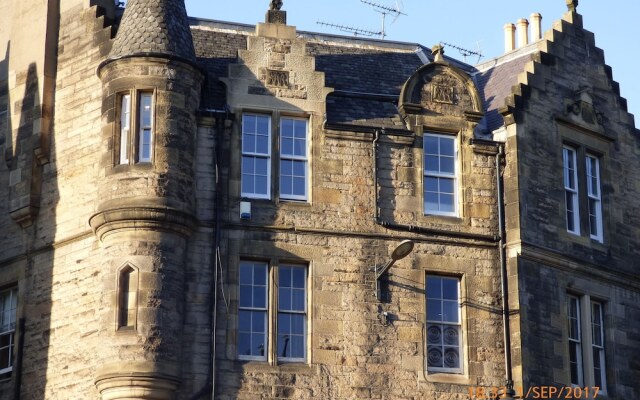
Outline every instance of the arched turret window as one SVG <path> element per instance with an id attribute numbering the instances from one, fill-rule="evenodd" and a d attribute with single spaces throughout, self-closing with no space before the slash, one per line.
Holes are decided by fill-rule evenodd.
<path id="1" fill-rule="evenodd" d="M 137 315 L 138 271 L 129 265 L 125 265 L 120 271 L 118 275 L 117 318 L 117 329 L 135 329 L 136 325 Z"/>

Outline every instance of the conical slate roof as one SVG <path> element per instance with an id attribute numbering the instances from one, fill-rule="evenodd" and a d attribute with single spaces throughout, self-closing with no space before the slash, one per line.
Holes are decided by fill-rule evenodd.
<path id="1" fill-rule="evenodd" d="M 188 23 L 184 0 L 129 0 L 125 9 L 109 58 L 113 59 L 138 55 L 163 55 L 180 58 L 190 62 L 195 62 L 195 55 L 191 33 Z"/>

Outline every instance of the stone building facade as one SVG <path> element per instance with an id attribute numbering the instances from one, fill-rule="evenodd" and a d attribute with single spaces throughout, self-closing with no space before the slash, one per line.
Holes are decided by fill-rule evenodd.
<path id="1" fill-rule="evenodd" d="M 252 26 L 188 18 L 182 0 L 130 0 L 123 11 L 107 0 L 18 1 L 0 7 L 0 158 L 0 346 L 0 399 L 422 399 L 484 399 L 509 382 L 518 396 L 534 398 L 544 387 L 598 389 L 598 399 L 640 398 L 640 281 L 636 275 L 640 250 L 638 158 L 640 138 L 603 55 L 574 8 L 542 36 L 538 26 L 530 42 L 476 67 L 446 57 L 440 47 L 298 32 L 274 1 L 265 22 Z"/>

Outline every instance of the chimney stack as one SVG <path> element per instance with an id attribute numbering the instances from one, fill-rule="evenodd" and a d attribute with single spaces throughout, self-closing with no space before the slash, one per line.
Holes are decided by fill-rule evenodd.
<path id="1" fill-rule="evenodd" d="M 515 37 L 516 27 L 513 23 L 509 23 L 504 26 L 505 38 L 505 52 L 509 52 L 515 50 Z"/>
<path id="2" fill-rule="evenodd" d="M 534 13 L 530 15 L 531 27 L 531 42 L 537 41 L 541 39 L 542 37 L 542 30 L 541 25 L 542 17 L 540 13 Z"/>
<path id="3" fill-rule="evenodd" d="M 522 47 L 526 46 L 529 42 L 528 37 L 528 27 L 529 23 L 526 19 L 522 18 L 517 21 L 518 33 L 518 47 Z"/>

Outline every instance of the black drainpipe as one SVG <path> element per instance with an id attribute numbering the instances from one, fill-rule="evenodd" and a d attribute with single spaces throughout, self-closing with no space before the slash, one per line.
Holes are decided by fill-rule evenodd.
<path id="1" fill-rule="evenodd" d="M 20 318 L 18 324 L 18 330 L 19 334 L 16 358 L 15 369 L 16 376 L 15 377 L 14 400 L 20 400 L 21 396 L 21 389 L 22 367 L 22 362 L 24 350 L 25 326 L 25 318 Z"/>
<path id="2" fill-rule="evenodd" d="M 499 226 L 499 247 L 500 271 L 502 298 L 503 308 L 502 312 L 503 320 L 504 351 L 505 363 L 505 387 L 501 392 L 501 398 L 504 400 L 509 400 L 513 399 L 516 393 L 513 388 L 511 352 L 511 343 L 509 319 L 510 310 L 509 307 L 508 278 L 506 255 L 506 234 L 504 210 L 504 195 L 502 170 L 501 166 L 504 155 L 504 149 L 503 145 L 499 145 L 497 154 L 495 160 L 497 191 L 497 199 Z"/>
<path id="3" fill-rule="evenodd" d="M 211 264 L 213 272 L 209 304 L 210 304 L 211 326 L 211 334 L 209 368 L 209 375 L 208 382 L 197 392 L 188 399 L 195 400 L 203 398 L 209 392 L 211 400 L 215 398 L 215 380 L 216 368 L 215 363 L 216 349 L 217 309 L 218 297 L 217 293 L 218 283 L 218 274 L 219 266 L 218 259 L 221 236 L 221 207 L 220 203 L 221 199 L 221 153 L 222 137 L 225 127 L 225 123 L 229 118 L 229 110 L 223 111 L 216 111 L 216 149 L 214 154 L 215 160 L 216 187 L 215 202 L 215 226 L 213 238 L 214 244 L 212 255 L 213 259 Z"/>

